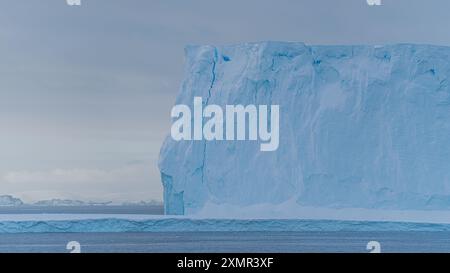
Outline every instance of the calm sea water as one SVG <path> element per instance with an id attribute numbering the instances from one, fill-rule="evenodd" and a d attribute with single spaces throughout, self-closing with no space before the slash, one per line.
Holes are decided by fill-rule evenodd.
<path id="1" fill-rule="evenodd" d="M 66 248 L 68 241 L 78 241 L 81 246 L 81 252 L 145 252 L 149 253 L 162 252 L 232 252 L 240 253 L 253 252 L 368 252 L 366 246 L 369 241 L 378 241 L 381 246 L 381 252 L 450 252 L 450 232 L 151 232 L 147 233 L 74 233 L 0 234 L 0 252 L 69 252 Z"/>
<path id="2" fill-rule="evenodd" d="M 17 234 L 0 234 L 0 252 L 70 252 L 66 248 L 68 242 L 73 241 L 79 242 L 81 246 L 81 252 L 144 252 L 149 253 L 164 252 L 234 252 L 238 253 L 267 252 L 370 252 L 366 249 L 368 241 L 376 241 L 380 243 L 382 252 L 450 252 L 450 232 L 348 232 L 216 232 L 181 232 L 99 233 L 39 233 Z M 22 206 L 24 207 L 0 207 L 0 214 L 67 213 L 136 214 L 163 214 L 163 206 L 113 206 L 47 207 Z"/>
<path id="3" fill-rule="evenodd" d="M 23 205 L 25 206 L 7 207 L 0 207 L 0 214 L 40 214 L 44 213 L 65 214 L 130 214 L 137 214 L 160 215 L 164 214 L 164 207 L 161 205 L 153 205 L 139 206 L 135 205 L 123 206 L 108 205 L 106 206 L 102 205 L 94 206 L 43 206 Z"/>

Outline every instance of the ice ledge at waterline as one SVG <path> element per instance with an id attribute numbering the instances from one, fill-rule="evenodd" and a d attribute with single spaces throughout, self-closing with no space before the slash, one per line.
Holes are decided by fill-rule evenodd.
<path id="1" fill-rule="evenodd" d="M 260 152 L 258 141 L 175 141 L 168 137 L 162 147 L 159 162 L 164 190 L 164 199 L 167 214 L 191 214 L 200 211 L 206 203 L 244 207 L 262 204 L 267 208 L 293 199 L 300 206 L 387 209 L 434 209 L 445 210 L 450 208 L 450 90 L 448 78 L 450 74 L 450 47 L 405 44 L 380 46 L 309 46 L 302 43 L 263 42 L 226 46 L 190 46 L 186 48 L 186 63 L 185 76 L 176 103 L 192 106 L 194 96 L 202 97 L 205 104 L 226 105 L 280 105 L 279 148 L 272 152 Z"/>
<path id="2" fill-rule="evenodd" d="M 351 209 L 352 216 L 350 220 L 343 221 L 338 219 L 345 216 L 343 211 L 332 209 L 324 209 L 306 208 L 299 211 L 300 219 L 271 218 L 251 219 L 242 218 L 238 219 L 219 218 L 215 219 L 198 217 L 178 216 L 137 215 L 77 214 L 0 214 L 0 233 L 22 233 L 101 232 L 194 232 L 219 231 L 331 231 L 450 231 L 449 212 L 437 212 L 414 211 L 408 212 L 390 211 L 382 212 L 364 209 Z M 321 215 L 325 212 L 329 214 L 331 210 L 335 212 L 331 220 L 322 220 Z M 371 221 L 361 221 L 360 219 L 369 217 Z"/>

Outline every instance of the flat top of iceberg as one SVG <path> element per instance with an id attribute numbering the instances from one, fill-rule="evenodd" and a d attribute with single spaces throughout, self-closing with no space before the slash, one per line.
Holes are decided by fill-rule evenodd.
<path id="1" fill-rule="evenodd" d="M 274 49 L 278 48 L 291 49 L 304 47 L 315 48 L 354 48 L 358 47 L 363 48 L 374 48 L 378 49 L 383 48 L 406 47 L 426 48 L 445 49 L 450 49 L 450 46 L 442 45 L 437 45 L 421 43 L 406 43 L 408 42 L 400 43 L 374 44 L 309 44 L 304 42 L 296 41 L 281 41 L 269 40 L 267 41 L 260 41 L 240 43 L 220 44 L 189 44 L 185 46 L 185 49 L 188 53 L 190 49 L 205 48 L 209 48 L 213 47 L 218 48 L 226 48 L 230 49 L 233 48 L 240 49 L 244 48 L 261 47 L 269 47 Z"/>
<path id="2" fill-rule="evenodd" d="M 207 204 L 204 209 L 193 215 L 155 215 L 133 214 L 0 214 L 0 223 L 4 222 L 65 221 L 102 220 L 113 219 L 134 221 L 183 220 L 240 220 L 244 221 L 261 220 L 306 220 L 358 221 L 363 222 L 394 222 L 413 223 L 436 224 L 450 224 L 450 211 L 431 211 L 409 210 L 385 210 L 375 209 L 353 208 L 338 209 L 310 207 L 296 208 L 294 214 L 289 210 L 283 211 L 274 209 L 273 207 L 253 206 L 242 208 L 236 206 Z M 230 212 L 233 217 L 230 217 Z"/>

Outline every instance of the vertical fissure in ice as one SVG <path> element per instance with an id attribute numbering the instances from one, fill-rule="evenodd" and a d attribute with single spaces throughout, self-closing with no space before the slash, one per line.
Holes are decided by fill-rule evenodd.
<path id="1" fill-rule="evenodd" d="M 205 105 L 204 106 L 208 105 L 209 101 L 211 97 L 211 91 L 214 86 L 216 79 L 216 68 L 218 52 L 216 47 L 214 47 L 214 54 L 212 63 L 211 76 L 212 74 L 211 83 L 207 93 L 207 97 L 205 101 Z M 203 140 L 203 153 L 201 169 L 201 179 L 202 185 L 204 182 L 204 169 L 205 165 L 206 153 L 207 144 L 205 140 Z M 203 122 L 202 120 L 202 129 L 203 127 Z"/>

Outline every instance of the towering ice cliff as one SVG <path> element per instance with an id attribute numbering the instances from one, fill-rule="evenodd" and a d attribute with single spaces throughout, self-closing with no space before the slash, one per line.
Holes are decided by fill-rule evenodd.
<path id="1" fill-rule="evenodd" d="M 194 96 L 201 96 L 205 104 L 280 105 L 280 141 L 278 150 L 271 152 L 260 152 L 260 143 L 253 141 L 174 141 L 169 135 L 162 147 L 159 164 L 163 182 L 166 214 L 188 214 L 198 212 L 207 204 L 230 205 L 241 207 L 262 204 L 275 206 L 290 200 L 301 206 L 325 208 L 416 209 L 450 209 L 450 48 L 446 47 L 407 44 L 379 46 L 310 46 L 300 43 L 263 42 L 228 46 L 191 46 L 186 48 L 186 76 L 176 103 L 192 106 Z"/>

